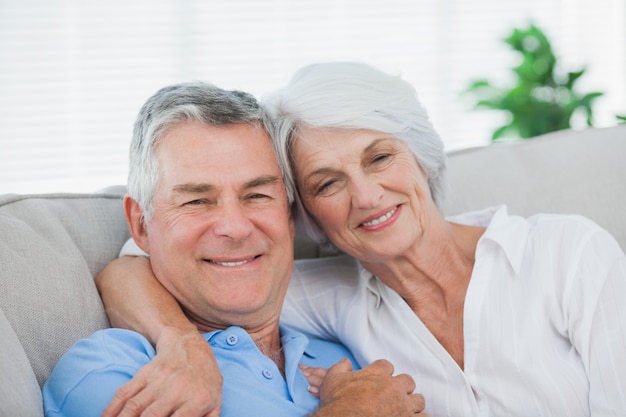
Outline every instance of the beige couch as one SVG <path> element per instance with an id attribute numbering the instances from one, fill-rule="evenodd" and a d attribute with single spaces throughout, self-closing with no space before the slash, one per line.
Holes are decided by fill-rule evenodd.
<path id="1" fill-rule="evenodd" d="M 122 187 L 114 187 L 107 192 L 85 195 L 62 194 L 48 195 L 0 195 L 0 416 L 42 416 L 40 388 L 60 355 L 76 340 L 109 325 L 92 279 L 117 253 L 129 236 L 121 207 Z M 507 204 L 511 212 L 526 215 L 537 212 L 581 213 L 607 228 L 626 249 L 626 125 L 610 128 L 559 132 L 531 140 L 454 152 L 449 155 L 449 189 L 446 211 L 448 215 L 492 205 Z M 297 241 L 297 257 L 320 256 L 316 247 L 301 237 Z"/>

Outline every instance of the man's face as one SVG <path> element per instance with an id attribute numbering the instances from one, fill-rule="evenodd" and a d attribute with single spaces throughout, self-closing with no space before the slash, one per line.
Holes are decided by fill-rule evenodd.
<path id="1" fill-rule="evenodd" d="M 262 127 L 246 124 L 217 127 L 197 122 L 183 122 L 168 129 L 156 150 L 160 175 L 154 198 L 154 215 L 145 225 L 145 250 L 149 252 L 153 270 L 161 283 L 176 297 L 192 320 L 202 329 L 221 328 L 236 324 L 250 330 L 278 319 L 292 270 L 294 228 L 281 175 L 269 137 Z"/>

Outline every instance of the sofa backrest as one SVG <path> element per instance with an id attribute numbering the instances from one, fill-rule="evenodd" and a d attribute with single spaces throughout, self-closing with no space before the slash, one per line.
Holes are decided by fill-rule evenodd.
<path id="1" fill-rule="evenodd" d="M 9 402 L 16 400 L 16 395 L 2 395 L 8 386 L 20 384 L 32 391 L 42 385 L 58 359 L 76 340 L 109 325 L 99 296 L 92 278 L 112 259 L 118 255 L 121 246 L 129 237 L 122 210 L 121 197 L 115 194 L 81 195 L 58 194 L 54 195 L 30 196 L 6 195 L 0 197 L 0 329 L 2 333 L 0 350 L 0 415 L 26 415 L 25 410 L 11 414 L 7 409 Z M 5 373 L 4 369 L 14 368 L 16 363 L 22 363 L 26 360 L 32 366 L 19 373 Z M 33 380 L 38 383 L 33 389 Z"/>
<path id="2" fill-rule="evenodd" d="M 506 204 L 510 213 L 526 216 L 541 212 L 581 214 L 587 216 L 609 231 L 626 251 L 626 123 L 615 127 L 588 129 L 577 131 L 559 131 L 529 140 L 499 144 L 449 153 L 448 192 L 444 211 L 447 216 L 495 205 Z"/>

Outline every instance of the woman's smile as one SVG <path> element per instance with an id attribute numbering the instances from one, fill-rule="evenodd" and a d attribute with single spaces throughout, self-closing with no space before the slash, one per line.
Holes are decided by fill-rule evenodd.
<path id="1" fill-rule="evenodd" d="M 394 206 L 383 214 L 379 215 L 372 216 L 365 221 L 359 224 L 359 228 L 367 230 L 378 230 L 391 224 L 398 218 L 400 206 Z"/>

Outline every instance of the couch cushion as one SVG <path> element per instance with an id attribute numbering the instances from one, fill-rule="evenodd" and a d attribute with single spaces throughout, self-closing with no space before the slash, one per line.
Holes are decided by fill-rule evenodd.
<path id="1" fill-rule="evenodd" d="M 65 194 L 52 195 L 24 196 L 5 195 L 0 197 L 0 292 L 0 306 L 20 341 L 31 364 L 38 383 L 42 385 L 58 359 L 76 340 L 109 325 L 92 277 L 116 256 L 123 243 L 129 236 L 123 214 L 120 195 L 110 194 L 77 195 Z"/>
<path id="2" fill-rule="evenodd" d="M 449 154 L 448 191 L 445 209 L 446 215 L 452 215 L 489 206 L 507 204 L 510 213 L 527 216 L 539 212 L 568 213 L 582 214 L 592 219 L 613 234 L 626 251 L 626 123 L 617 127 L 588 129 L 579 131 L 560 131 L 532 139 L 460 151 Z"/>
<path id="3" fill-rule="evenodd" d="M 42 398 L 40 388 L 23 349 L 17 337 L 1 309 L 0 312 L 0 416 L 37 417 L 43 415 Z"/>

